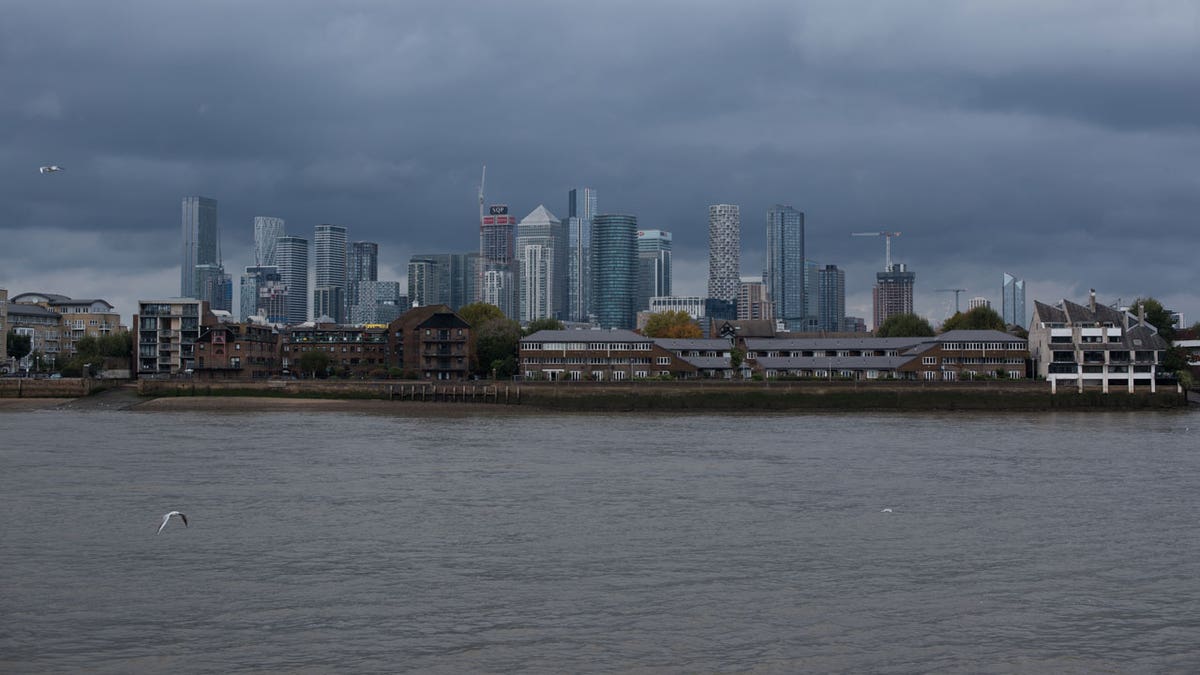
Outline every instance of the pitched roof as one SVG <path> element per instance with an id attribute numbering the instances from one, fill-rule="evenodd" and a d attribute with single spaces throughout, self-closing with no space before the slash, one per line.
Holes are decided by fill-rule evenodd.
<path id="1" fill-rule="evenodd" d="M 894 370 L 911 361 L 911 357 L 898 356 L 892 357 L 784 357 L 757 357 L 754 361 L 760 368 L 779 370 L 787 369 L 820 370 L 834 369 L 861 370 Z"/>
<path id="2" fill-rule="evenodd" d="M 759 351 L 766 350 L 784 350 L 793 351 L 816 350 L 903 350 L 924 342 L 930 342 L 935 338 L 921 337 L 888 338 L 860 337 L 858 338 L 749 338 L 745 340 L 747 350 Z"/>
<path id="3" fill-rule="evenodd" d="M 652 342 L 652 339 L 629 330 L 621 329 L 614 329 L 604 330 L 590 329 L 588 330 L 542 330 L 521 339 L 521 342 L 609 342 L 613 341 L 628 342 Z"/>
<path id="4" fill-rule="evenodd" d="M 939 342 L 955 341 L 988 342 L 1026 342 L 1025 339 L 1005 332 L 994 330 L 951 330 L 932 338 Z"/>
<path id="5" fill-rule="evenodd" d="M 540 205 L 523 219 L 531 222 L 540 221 L 556 221 L 560 220 L 543 205 Z"/>
<path id="6" fill-rule="evenodd" d="M 727 351 L 731 349 L 730 341 L 723 339 L 691 339 L 669 338 L 653 338 L 654 343 L 670 351 L 682 350 Z"/>

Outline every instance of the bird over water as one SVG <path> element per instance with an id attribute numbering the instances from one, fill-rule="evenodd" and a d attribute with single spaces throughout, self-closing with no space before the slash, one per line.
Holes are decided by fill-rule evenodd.
<path id="1" fill-rule="evenodd" d="M 162 522 L 157 530 L 156 534 L 161 533 L 172 517 L 177 516 L 181 519 L 186 528 L 188 524 L 187 516 L 179 511 L 171 511 L 164 515 Z"/>

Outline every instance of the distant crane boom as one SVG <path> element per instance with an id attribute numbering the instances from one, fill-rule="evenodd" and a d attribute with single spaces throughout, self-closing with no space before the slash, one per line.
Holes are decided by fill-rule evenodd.
<path id="1" fill-rule="evenodd" d="M 480 222 L 482 223 L 484 212 L 484 200 L 485 202 L 484 192 L 486 176 L 486 164 L 484 164 L 482 168 L 481 179 L 478 190 L 479 214 Z"/>
<path id="2" fill-rule="evenodd" d="M 955 310 L 956 314 L 960 312 L 959 299 L 959 294 L 966 291 L 968 289 L 958 288 L 946 288 L 944 289 L 934 289 L 938 292 L 953 292 L 955 295 Z"/>
<path id="3" fill-rule="evenodd" d="M 851 233 L 851 236 L 881 236 L 885 237 L 885 271 L 892 271 L 891 250 L 890 246 L 892 237 L 897 237 L 901 235 L 901 232 L 861 232 Z"/>

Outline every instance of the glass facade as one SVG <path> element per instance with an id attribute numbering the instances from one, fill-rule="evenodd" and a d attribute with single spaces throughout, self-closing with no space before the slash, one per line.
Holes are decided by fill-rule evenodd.
<path id="1" fill-rule="evenodd" d="M 631 329 L 636 325 L 635 314 L 635 298 L 637 290 L 637 218 L 631 215 L 601 214 L 593 218 L 590 243 L 592 282 L 592 309 L 601 328 L 616 328 Z"/>
<path id="2" fill-rule="evenodd" d="M 640 230 L 637 234 L 637 248 L 639 269 L 638 290 L 635 311 L 644 311 L 649 309 L 651 297 L 669 296 L 672 294 L 671 274 L 672 252 L 672 233 L 659 230 Z"/>
<path id="3" fill-rule="evenodd" d="M 285 323 L 293 325 L 307 321 L 308 297 L 309 243 L 307 239 L 294 236 L 284 236 L 277 239 L 276 254 L 277 267 L 286 297 Z"/>
<path id="4" fill-rule="evenodd" d="M 828 332 L 839 332 L 843 330 L 845 315 L 845 273 L 835 265 L 827 265 L 818 272 L 818 306 L 819 326 L 820 330 Z"/>
<path id="5" fill-rule="evenodd" d="M 182 247 L 180 297 L 200 298 L 200 290 L 196 274 L 196 267 L 202 265 L 219 265 L 217 206 L 217 200 L 200 196 L 184 197 L 182 203 Z"/>
<path id="6" fill-rule="evenodd" d="M 816 286 L 806 286 L 804 213 L 790 206 L 776 205 L 767 211 L 767 251 L 764 278 L 770 300 L 773 304 L 776 318 L 782 320 L 789 330 L 799 330 L 806 316 L 817 314 L 815 297 L 809 309 L 808 295 L 815 295 Z"/>
<path id="7" fill-rule="evenodd" d="M 1003 276 L 1002 301 L 1002 317 L 1006 325 L 1014 325 L 1025 327 L 1026 322 L 1025 315 L 1025 281 L 1005 272 Z"/>

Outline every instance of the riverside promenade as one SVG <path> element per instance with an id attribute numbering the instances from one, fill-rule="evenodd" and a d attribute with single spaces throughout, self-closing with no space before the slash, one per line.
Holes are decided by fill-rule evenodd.
<path id="1" fill-rule="evenodd" d="M 315 380 L 211 381 L 191 379 L 144 380 L 122 383 L 73 379 L 0 382 L 0 399 L 57 399 L 78 406 L 98 405 L 149 409 L 191 407 L 207 400 L 203 407 L 248 409 L 289 407 L 302 400 L 340 402 L 332 407 L 345 408 L 354 402 L 415 405 L 500 406 L 522 409 L 573 412 L 666 411 L 737 411 L 950 410 L 1009 411 L 1170 409 L 1187 406 L 1199 396 L 1163 386 L 1157 393 L 1139 389 L 1135 394 L 1115 391 L 1105 394 L 1098 388 L 1052 394 L 1046 382 L 993 380 L 966 382 L 882 381 L 717 381 L 713 380 L 602 382 L 494 382 L 440 383 L 388 380 Z M 143 405 L 159 399 L 177 400 L 171 404 Z"/>

